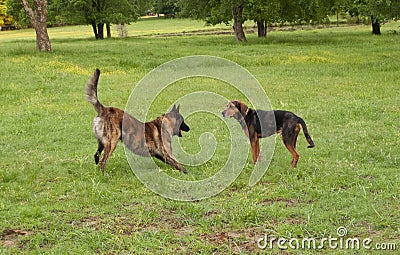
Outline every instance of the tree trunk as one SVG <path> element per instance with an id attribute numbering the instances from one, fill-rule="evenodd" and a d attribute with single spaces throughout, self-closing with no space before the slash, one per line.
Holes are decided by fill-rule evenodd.
<path id="1" fill-rule="evenodd" d="M 98 35 L 98 39 L 104 39 L 104 23 L 99 23 L 97 26 Z"/>
<path id="2" fill-rule="evenodd" d="M 241 42 L 245 42 L 246 40 L 246 39 L 242 24 L 243 24 L 243 19 L 242 15 L 243 9 L 243 3 L 240 3 L 240 4 L 232 6 L 232 13 L 234 22 L 233 27 L 236 40 Z"/>
<path id="3" fill-rule="evenodd" d="M 336 16 L 337 20 L 336 23 L 337 27 L 339 27 L 339 8 L 336 12 Z"/>
<path id="4" fill-rule="evenodd" d="M 107 38 L 111 38 L 111 28 L 110 23 L 106 23 Z"/>
<path id="5" fill-rule="evenodd" d="M 258 35 L 258 37 L 266 37 L 267 32 L 267 28 L 266 23 L 265 21 L 257 21 Z"/>
<path id="6" fill-rule="evenodd" d="M 97 30 L 97 26 L 95 22 L 93 20 L 92 22 L 92 27 L 95 37 L 95 39 L 99 39 L 98 31 Z"/>
<path id="7" fill-rule="evenodd" d="M 48 35 L 46 22 L 48 13 L 47 8 L 47 0 L 33 0 L 34 10 L 30 7 L 30 5 L 27 0 L 20 0 L 23 6 L 26 13 L 30 20 L 32 25 L 35 30 L 36 36 L 36 45 L 38 50 L 43 52 L 47 52 L 51 51 L 51 47 L 50 40 Z"/>
<path id="8" fill-rule="evenodd" d="M 381 35 L 380 26 L 380 25 L 379 21 L 372 16 L 371 17 L 372 29 L 372 33 L 376 35 Z"/>
<path id="9" fill-rule="evenodd" d="M 36 34 L 36 39 L 37 49 L 39 49 L 39 51 L 46 52 L 46 51 L 50 52 L 51 50 L 51 46 L 50 41 L 47 30 L 46 22 L 42 23 L 43 22 L 39 22 L 34 27 Z"/>

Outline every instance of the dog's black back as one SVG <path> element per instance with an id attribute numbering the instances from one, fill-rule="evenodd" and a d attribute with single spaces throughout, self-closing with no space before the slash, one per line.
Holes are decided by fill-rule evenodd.
<path id="1" fill-rule="evenodd" d="M 262 110 L 254 110 L 249 108 L 248 112 L 244 119 L 247 124 L 254 123 L 255 132 L 258 134 L 259 138 L 264 138 L 272 135 L 278 132 L 286 132 L 291 131 L 293 127 L 299 123 L 302 127 L 307 140 L 310 144 L 309 148 L 310 147 L 314 147 L 314 143 L 308 133 L 307 127 L 303 119 L 293 113 L 289 111 L 281 110 L 266 111 Z M 261 119 L 262 125 L 260 122 Z"/>
<path id="2" fill-rule="evenodd" d="M 259 138 L 262 138 L 270 136 L 281 130 L 285 124 L 290 123 L 297 124 L 300 118 L 293 113 L 288 111 L 280 110 L 267 111 L 261 110 L 254 110 L 249 108 L 249 110 L 244 119 L 246 123 L 254 123 L 255 132 L 259 134 Z M 261 124 L 260 122 L 261 119 Z"/>

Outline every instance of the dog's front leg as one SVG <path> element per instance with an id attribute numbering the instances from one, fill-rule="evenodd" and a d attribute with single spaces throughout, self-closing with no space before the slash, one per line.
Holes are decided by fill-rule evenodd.
<path id="1" fill-rule="evenodd" d="M 256 138 L 255 146 L 256 150 L 256 161 L 261 161 L 260 147 L 259 140 L 260 139 Z"/>
<path id="2" fill-rule="evenodd" d="M 187 174 L 188 172 L 184 167 L 171 156 L 169 155 L 165 155 L 164 159 L 163 157 L 164 161 L 165 162 L 172 166 L 178 170 L 182 171 L 183 173 Z"/>
<path id="3" fill-rule="evenodd" d="M 172 155 L 172 148 L 171 141 L 168 139 L 164 139 L 163 144 L 164 154 L 169 155 L 173 156 Z"/>
<path id="4" fill-rule="evenodd" d="M 258 140 L 257 140 L 253 138 L 253 139 L 250 140 L 250 142 L 252 153 L 252 159 L 254 164 L 256 164 L 258 156 L 257 151 L 258 151 L 257 146 L 258 145 L 259 147 L 258 142 Z"/>

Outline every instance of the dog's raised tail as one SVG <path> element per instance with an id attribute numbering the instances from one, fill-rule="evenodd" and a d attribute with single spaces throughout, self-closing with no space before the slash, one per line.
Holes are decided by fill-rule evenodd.
<path id="1" fill-rule="evenodd" d="M 99 114 L 103 111 L 104 107 L 100 102 L 98 99 L 97 94 L 97 87 L 100 74 L 100 70 L 98 69 L 97 68 L 91 77 L 88 81 L 86 87 L 86 98 L 94 107 L 98 114 Z"/>
<path id="2" fill-rule="evenodd" d="M 304 134 L 306 139 L 309 144 L 308 148 L 313 148 L 315 145 L 311 137 L 308 132 L 307 126 L 305 122 L 302 118 L 298 117 L 299 120 L 298 120 L 302 127 L 303 131 Z"/>

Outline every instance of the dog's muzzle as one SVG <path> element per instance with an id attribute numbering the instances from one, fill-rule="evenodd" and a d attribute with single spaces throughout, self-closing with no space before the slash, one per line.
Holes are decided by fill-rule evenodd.
<path id="1" fill-rule="evenodd" d="M 182 135 L 181 131 L 187 132 L 191 130 L 190 129 L 188 125 L 185 124 L 187 123 L 182 122 L 179 129 L 178 133 L 178 137 L 182 137 Z"/>

